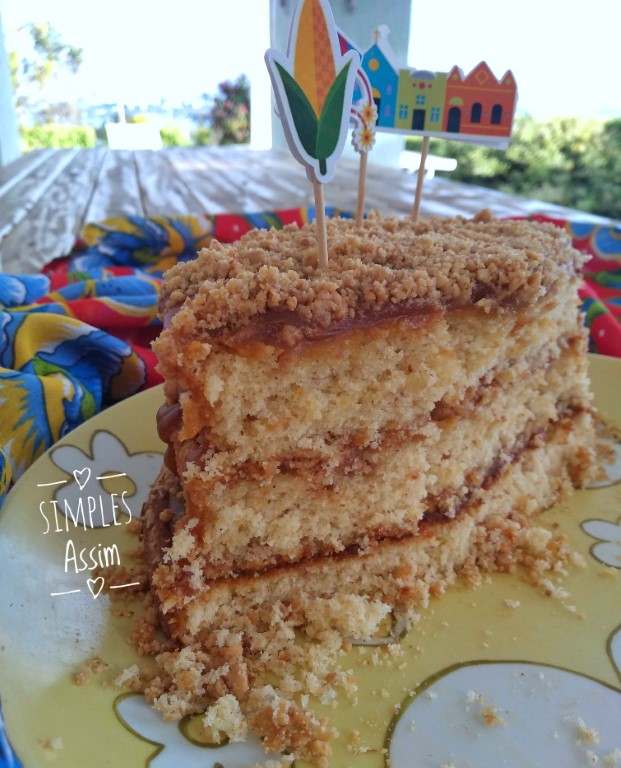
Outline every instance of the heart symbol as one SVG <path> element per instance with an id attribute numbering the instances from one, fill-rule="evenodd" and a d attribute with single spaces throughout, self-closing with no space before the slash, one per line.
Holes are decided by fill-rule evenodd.
<path id="1" fill-rule="evenodd" d="M 73 473 L 75 479 L 78 484 L 80 490 L 82 490 L 88 482 L 90 478 L 91 474 L 91 470 L 88 466 L 81 470 L 74 470 Z M 84 480 L 82 480 L 82 476 L 86 476 Z"/>
<path id="2" fill-rule="evenodd" d="M 87 585 L 92 594 L 94 599 L 96 599 L 102 590 L 104 585 L 104 578 L 101 576 L 95 579 L 87 579 Z"/>

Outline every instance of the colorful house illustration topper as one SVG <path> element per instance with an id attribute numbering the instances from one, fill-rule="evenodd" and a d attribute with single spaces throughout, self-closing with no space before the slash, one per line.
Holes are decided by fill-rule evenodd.
<path id="1" fill-rule="evenodd" d="M 375 130 L 466 141 L 503 149 L 509 143 L 517 98 L 517 86 L 512 72 L 508 70 L 500 79 L 496 78 L 487 64 L 482 60 L 467 76 L 456 65 L 447 73 L 430 71 L 399 66 L 388 40 L 389 28 L 381 25 L 373 34 L 373 42 L 366 52 L 360 49 L 340 31 L 339 38 L 342 53 L 353 49 L 361 55 L 361 68 L 370 83 L 378 116 Z M 354 102 L 362 95 L 355 89 Z"/>

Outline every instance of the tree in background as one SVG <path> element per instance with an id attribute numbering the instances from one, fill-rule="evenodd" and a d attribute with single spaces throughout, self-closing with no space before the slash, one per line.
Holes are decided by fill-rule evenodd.
<path id="1" fill-rule="evenodd" d="M 208 146 L 213 144 L 213 135 L 211 129 L 205 125 L 200 125 L 192 132 L 191 136 L 192 144 L 196 146 Z"/>
<path id="2" fill-rule="evenodd" d="M 510 194 L 537 199 L 615 219 L 621 218 L 621 120 L 611 120 L 604 123 L 593 120 L 586 121 L 575 118 L 556 118 L 545 121 L 538 121 L 528 115 L 516 117 L 510 144 L 506 150 L 497 150 L 462 142 L 430 139 L 429 151 L 437 155 L 456 158 L 457 169 L 449 174 L 451 179 L 493 188 Z M 419 149 L 422 140 L 410 137 L 405 144 L 408 149 Z"/>
<path id="3" fill-rule="evenodd" d="M 18 29 L 22 34 L 23 48 L 20 52 L 16 51 L 9 52 L 9 64 L 13 87 L 16 98 L 16 109 L 21 122 L 27 109 L 33 100 L 39 97 L 45 85 L 62 70 L 77 73 L 82 63 L 83 49 L 63 42 L 58 32 L 47 23 L 29 22 Z M 41 122 L 49 121 L 51 106 L 47 106 L 47 115 L 41 117 Z M 65 104 L 60 107 L 60 113 L 70 110 Z"/>
<path id="4" fill-rule="evenodd" d="M 589 145 L 586 151 L 585 165 L 589 172 L 591 181 L 585 201 L 586 210 L 601 212 L 605 215 L 617 220 L 621 220 L 621 119 L 606 121 L 601 132 L 593 143 Z"/>
<path id="5" fill-rule="evenodd" d="M 219 84 L 219 93 L 214 99 L 209 115 L 214 141 L 219 144 L 228 144 L 247 143 L 250 139 L 250 96 L 249 83 L 246 76 L 242 75 L 234 82 L 226 81 Z"/>

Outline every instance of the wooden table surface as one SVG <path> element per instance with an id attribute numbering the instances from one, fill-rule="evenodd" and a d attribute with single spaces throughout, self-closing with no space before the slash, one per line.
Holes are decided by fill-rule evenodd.
<path id="1" fill-rule="evenodd" d="M 68 252 L 84 224 L 117 215 L 196 214 L 231 212 L 254 212 L 314 204 L 313 193 L 303 169 L 286 151 L 253 151 L 249 147 L 179 148 L 160 150 L 111 150 L 107 148 L 35 151 L 27 154 L 0 170 L 0 266 L 3 271 L 13 273 L 35 273 L 47 261 Z M 573 219 L 606 220 L 540 202 L 521 199 L 475 186 L 436 176 L 425 181 L 420 215 L 470 215 L 487 206 L 500 217 L 539 212 Z M 370 160 L 367 181 L 366 210 L 378 209 L 385 214 L 407 215 L 412 211 L 417 175 L 398 168 L 376 165 Z M 358 165 L 357 160 L 342 158 L 333 181 L 325 187 L 325 203 L 354 212 L 356 208 Z"/>

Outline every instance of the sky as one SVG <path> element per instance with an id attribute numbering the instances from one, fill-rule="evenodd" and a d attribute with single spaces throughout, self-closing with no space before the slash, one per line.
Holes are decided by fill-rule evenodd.
<path id="1" fill-rule="evenodd" d="M 48 100 L 84 97 L 100 101 L 124 101 L 129 104 L 155 102 L 162 98 L 191 101 L 205 93 L 216 94 L 218 82 L 245 74 L 261 85 L 260 91 L 265 95 L 267 78 L 262 56 L 269 45 L 269 0 L 178 0 L 164 4 L 139 0 L 13 0 L 0 0 L 7 49 L 14 47 L 15 29 L 27 21 L 48 21 L 60 32 L 64 41 L 84 48 L 84 61 L 79 73 L 63 79 L 47 92 Z M 607 119 L 621 116 L 621 88 L 613 83 L 613 74 L 619 71 L 618 55 L 621 0 L 589 0 L 580 4 L 545 0 L 445 0 L 441 2 L 413 0 L 408 66 L 446 72 L 456 63 L 466 72 L 485 59 L 498 77 L 511 68 L 518 83 L 518 109 L 540 119 L 557 116 Z M 378 0 L 353 0 L 358 9 Z M 274 6 L 295 0 L 272 0 Z"/>
<path id="2" fill-rule="evenodd" d="M 408 65 L 438 71 L 447 71 L 455 62 L 467 73 L 481 60 L 486 60 L 498 78 L 508 69 L 512 70 L 518 84 L 518 110 L 528 112 L 539 119 L 560 116 L 604 119 L 621 116 L 621 88 L 619 84 L 619 32 L 621 28 L 621 0 L 573 0 L 562 2 L 558 0 L 452 0 L 420 2 L 414 0 Z M 440 7 L 446 10 L 447 26 L 438 28 L 431 19 Z"/>
<path id="3" fill-rule="evenodd" d="M 61 35 L 64 42 L 84 48 L 83 63 L 78 74 L 67 77 L 49 93 L 66 97 L 77 93 L 87 98 L 94 97 L 103 101 L 126 101 L 130 103 L 157 103 L 162 96 L 176 101 L 197 99 L 204 92 L 216 94 L 218 82 L 263 68 L 263 54 L 269 43 L 268 0 L 259 24 L 256 19 L 256 6 L 263 4 L 263 0 L 176 0 L 166 3 L 129 0 L 0 0 L 0 6 L 7 48 L 11 50 L 12 31 L 27 21 L 48 21 Z"/>

